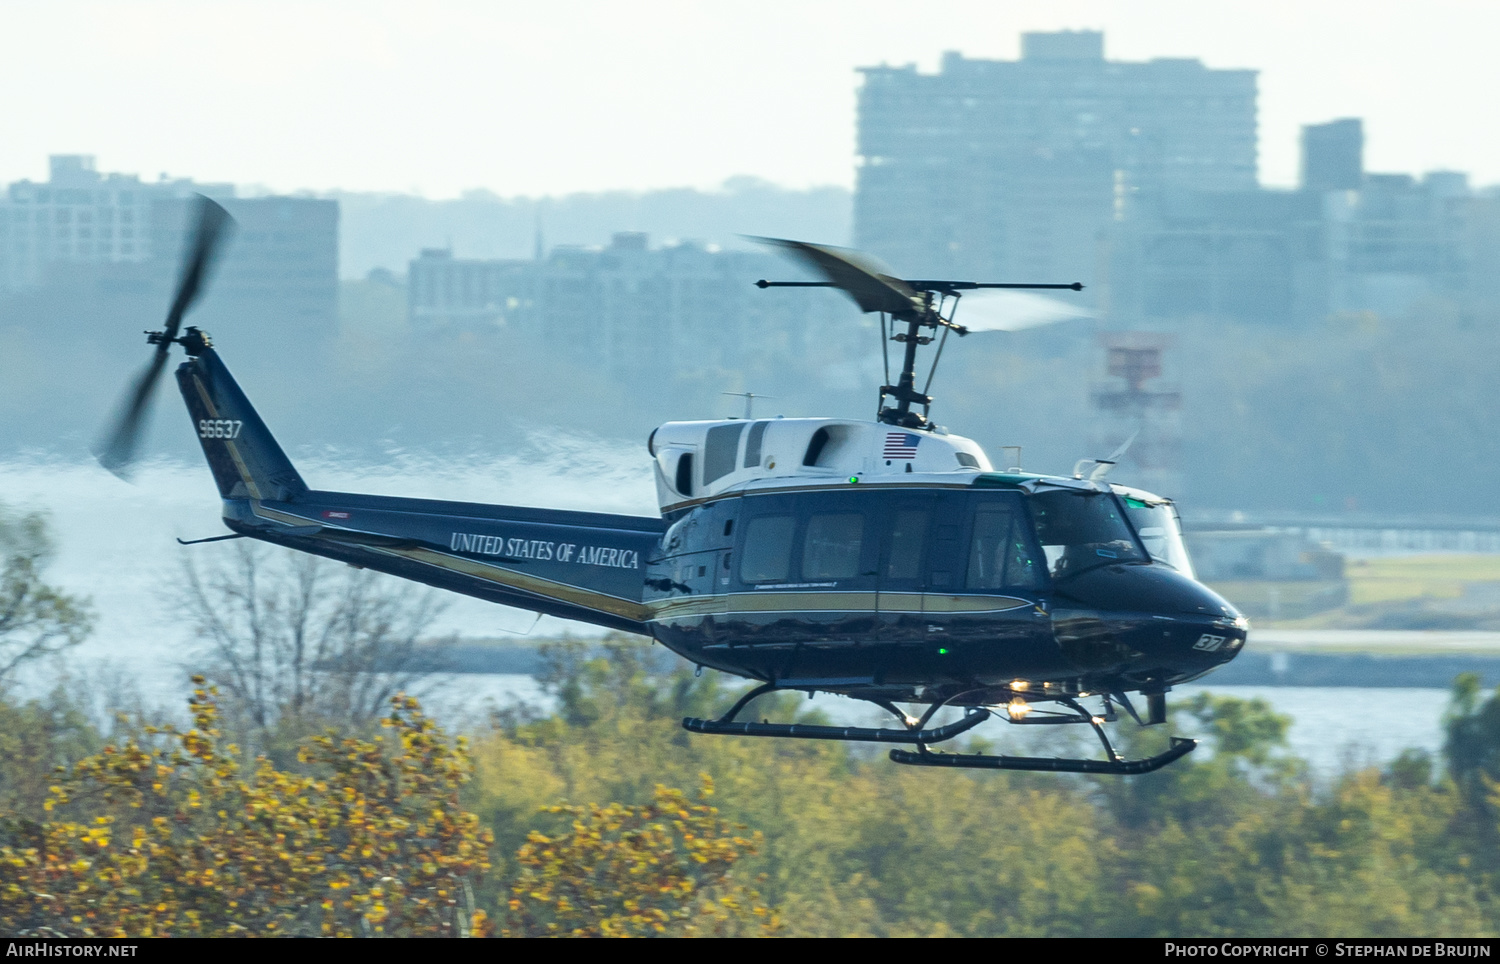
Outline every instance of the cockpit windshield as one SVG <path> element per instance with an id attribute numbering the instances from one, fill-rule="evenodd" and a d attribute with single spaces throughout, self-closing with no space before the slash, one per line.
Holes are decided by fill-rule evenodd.
<path id="1" fill-rule="evenodd" d="M 1129 518 L 1153 560 L 1167 565 L 1194 579 L 1195 574 L 1181 534 L 1181 529 L 1175 508 L 1170 501 L 1140 498 L 1128 493 L 1122 493 L 1121 497 Z"/>
<path id="2" fill-rule="evenodd" d="M 1125 562 L 1146 562 L 1148 558 L 1131 531 L 1118 501 L 1113 495 L 1097 492 L 1063 490 L 1040 492 L 1032 495 L 1029 501 L 1038 536 L 1053 578 L 1064 578 L 1097 566 Z"/>

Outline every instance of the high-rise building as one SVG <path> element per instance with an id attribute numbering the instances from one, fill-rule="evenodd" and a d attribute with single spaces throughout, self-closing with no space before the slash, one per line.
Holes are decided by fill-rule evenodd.
<path id="1" fill-rule="evenodd" d="M 1256 186 L 1256 72 L 1210 69 L 1195 59 L 1160 59 L 1138 64 L 1105 60 L 1101 32 L 1026 33 L 1019 61 L 987 61 L 947 53 L 937 74 L 921 74 L 914 66 L 865 68 L 859 99 L 855 245 L 887 259 L 900 274 L 1036 281 L 1093 281 L 1099 231 L 1126 211 L 1133 198 L 1166 190 L 1237 191 Z"/>
<path id="2" fill-rule="evenodd" d="M 1363 157 L 1364 138 L 1361 119 L 1345 118 L 1322 124 L 1303 126 L 1302 132 L 1301 179 L 1303 188 L 1311 192 L 1357 190 L 1362 186 L 1364 176 Z"/>

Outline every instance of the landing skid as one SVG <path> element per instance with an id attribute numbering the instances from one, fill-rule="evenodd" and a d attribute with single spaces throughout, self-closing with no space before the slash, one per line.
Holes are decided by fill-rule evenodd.
<path id="1" fill-rule="evenodd" d="M 691 732 L 710 734 L 908 744 L 917 746 L 917 751 L 891 749 L 889 758 L 896 763 L 919 766 L 1129 775 L 1148 773 L 1166 766 L 1196 749 L 1197 740 L 1173 737 L 1168 751 L 1142 760 L 1125 760 L 1113 748 L 1101 725 L 1105 718 L 1093 716 L 1073 699 L 1058 700 L 1077 715 L 1049 714 L 1045 718 L 1027 719 L 1026 723 L 1089 723 L 1103 744 L 1108 760 L 1093 760 L 931 752 L 927 746 L 957 737 L 993 716 L 990 710 L 971 706 L 960 721 L 928 730 L 925 725 L 947 701 L 932 704 L 919 720 L 911 718 L 886 701 L 875 701 L 902 721 L 903 729 L 771 723 L 737 722 L 733 719 L 756 697 L 779 689 L 774 683 L 766 683 L 746 693 L 719 719 L 684 718 L 682 726 Z"/>
<path id="2" fill-rule="evenodd" d="M 932 730 L 915 728 L 897 729 L 854 727 L 838 727 L 808 724 L 788 724 L 720 721 L 686 718 L 683 722 L 684 728 L 692 732 L 712 734 L 913 744 L 920 745 L 945 741 L 966 732 L 988 719 L 990 712 L 981 708 L 969 711 L 961 720 Z"/>
<path id="3" fill-rule="evenodd" d="M 1197 744 L 1196 740 L 1173 737 L 1170 749 L 1156 756 L 1139 760 L 1118 759 L 1107 761 L 1062 758 L 1014 757 L 981 754 L 935 753 L 921 749 L 917 751 L 892 750 L 889 757 L 892 761 L 908 765 L 938 767 L 1134 775 L 1152 772 L 1165 766 L 1193 751 Z"/>

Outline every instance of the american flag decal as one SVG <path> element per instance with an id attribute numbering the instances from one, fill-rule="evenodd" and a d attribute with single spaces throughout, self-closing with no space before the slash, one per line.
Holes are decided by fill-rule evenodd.
<path id="1" fill-rule="evenodd" d="M 909 433 L 887 433 L 883 457 L 887 459 L 914 459 L 917 452 L 917 448 L 921 440 L 920 436 Z"/>

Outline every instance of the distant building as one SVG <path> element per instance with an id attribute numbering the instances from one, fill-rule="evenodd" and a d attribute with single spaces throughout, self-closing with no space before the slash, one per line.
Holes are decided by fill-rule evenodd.
<path id="1" fill-rule="evenodd" d="M 1424 299 L 1436 297 L 1467 305 L 1500 303 L 1493 271 L 1500 263 L 1500 200 L 1476 196 L 1463 173 L 1436 171 L 1417 179 L 1409 175 L 1368 173 L 1362 169 L 1362 122 L 1348 119 L 1303 128 L 1303 183 L 1299 190 L 1169 191 L 1134 200 L 1125 216 L 1110 226 L 1100 251 L 1109 316 L 1131 322 L 1209 317 L 1261 324 L 1300 324 L 1339 313 L 1372 312 L 1390 317 L 1405 313 Z"/>
<path id="2" fill-rule="evenodd" d="M 755 288 L 758 278 L 802 278 L 781 258 L 760 253 L 724 251 L 691 242 L 651 249 L 646 234 L 622 231 L 603 249 L 561 245 L 539 260 L 472 260 L 456 258 L 446 249 L 426 249 L 408 267 L 409 316 L 413 326 L 455 330 L 511 329 L 563 355 L 627 376 L 686 366 L 704 370 L 719 366 L 739 368 L 756 356 L 794 356 L 820 340 L 819 351 L 836 351 L 862 333 L 855 311 L 828 293 Z"/>
<path id="3" fill-rule="evenodd" d="M 212 278 L 212 300 L 204 299 L 201 321 L 210 325 L 215 316 L 263 330 L 329 335 L 337 323 L 339 274 L 338 265 L 339 207 L 335 200 L 280 196 L 252 198 L 223 198 L 219 200 L 237 223 Z M 165 296 L 176 283 L 180 259 L 194 231 L 191 200 L 158 200 L 152 207 L 152 243 L 155 287 Z"/>
<path id="4" fill-rule="evenodd" d="M 520 324 L 531 311 L 535 300 L 534 283 L 537 272 L 534 261 L 457 259 L 449 249 L 425 249 L 409 264 L 407 283 L 409 319 L 413 326 L 480 329 Z"/>
<path id="5" fill-rule="evenodd" d="M 200 194 L 215 198 L 236 218 L 236 228 L 215 270 L 211 297 L 203 300 L 194 319 L 208 326 L 218 320 L 262 328 L 288 326 L 295 330 L 330 333 L 336 323 L 338 284 L 338 202 L 290 197 L 236 198 L 233 185 L 165 178 L 149 183 L 135 175 L 98 173 L 92 155 L 52 155 L 48 182 L 19 181 L 0 194 L 0 294 L 23 300 L 27 312 L 71 317 L 151 317 L 164 311 L 180 270 L 180 260 L 190 233 L 192 199 Z"/>
<path id="6" fill-rule="evenodd" d="M 1245 191 L 1256 186 L 1256 72 L 1208 69 L 1198 60 L 1106 61 L 1101 32 L 1025 33 L 1020 61 L 971 60 L 949 52 L 936 75 L 920 74 L 914 66 L 866 68 L 859 97 L 855 244 L 886 259 L 903 274 L 1034 281 L 1093 281 L 1098 234 L 1137 197 L 1170 190 Z"/>
<path id="7" fill-rule="evenodd" d="M 1364 173 L 1363 158 L 1364 139 L 1362 121 L 1356 118 L 1345 118 L 1318 125 L 1310 125 L 1302 127 L 1301 183 L 1305 190 L 1316 191 L 1358 190 L 1362 186 Z"/>
<path id="8" fill-rule="evenodd" d="M 136 175 L 98 173 L 92 155 L 54 155 L 49 158 L 50 176 L 46 183 L 22 181 L 11 184 L 0 198 L 0 291 L 22 289 L 44 284 L 57 267 L 70 272 L 78 265 L 139 264 L 152 258 L 152 204 L 156 201 L 202 193 L 217 197 L 233 196 L 233 187 L 225 184 L 197 184 L 181 179 L 144 182 Z"/>
<path id="9" fill-rule="evenodd" d="M 1107 289 L 1108 314 L 1114 319 L 1134 322 L 1182 319 L 1198 316 L 1268 324 L 1286 324 L 1326 311 L 1327 250 L 1324 204 L 1321 197 L 1307 192 L 1258 190 L 1227 192 L 1167 192 L 1133 206 L 1129 217 L 1111 226 L 1100 255 L 1104 270 L 1100 285 Z"/>

